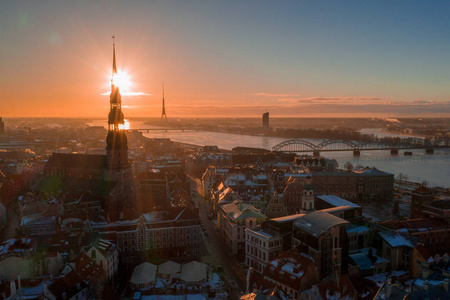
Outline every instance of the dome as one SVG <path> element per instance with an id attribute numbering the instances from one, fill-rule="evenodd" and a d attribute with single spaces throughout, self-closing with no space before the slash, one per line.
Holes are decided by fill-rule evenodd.
<path id="1" fill-rule="evenodd" d="M 107 143 L 107 150 L 117 149 L 120 150 L 126 150 L 128 149 L 127 144 L 127 138 L 125 132 L 121 131 L 109 131 L 107 137 L 106 141 Z"/>
<path id="2" fill-rule="evenodd" d="M 108 124 L 124 124 L 124 115 L 120 108 L 114 107 L 113 107 L 110 112 L 108 116 Z"/>

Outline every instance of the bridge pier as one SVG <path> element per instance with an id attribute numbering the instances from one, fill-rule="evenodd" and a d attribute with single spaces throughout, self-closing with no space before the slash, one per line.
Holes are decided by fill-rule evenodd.
<path id="1" fill-rule="evenodd" d="M 353 152 L 353 156 L 360 156 L 360 150 L 354 150 Z"/>
<path id="2" fill-rule="evenodd" d="M 433 154 L 434 153 L 434 149 L 432 148 L 427 148 L 425 152 L 427 153 L 425 154 Z"/>
<path id="3" fill-rule="evenodd" d="M 318 150 L 314 150 L 313 152 L 313 156 L 318 157 L 320 156 L 320 151 Z"/>
<path id="4" fill-rule="evenodd" d="M 390 153 L 392 154 L 390 155 L 398 155 L 398 150 L 396 149 L 391 149 Z"/>

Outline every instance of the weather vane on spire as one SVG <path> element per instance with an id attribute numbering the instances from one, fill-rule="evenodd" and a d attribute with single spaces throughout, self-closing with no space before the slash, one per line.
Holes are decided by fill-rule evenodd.
<path id="1" fill-rule="evenodd" d="M 115 36 L 113 35 L 112 37 L 113 41 L 113 45 L 115 45 L 115 40 L 114 42 Z"/>

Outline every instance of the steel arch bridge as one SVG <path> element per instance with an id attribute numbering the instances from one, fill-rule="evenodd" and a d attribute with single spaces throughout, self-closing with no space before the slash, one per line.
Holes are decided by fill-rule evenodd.
<path id="1" fill-rule="evenodd" d="M 351 141 L 337 140 L 327 140 L 317 144 L 312 143 L 308 141 L 300 139 L 293 139 L 282 142 L 276 145 L 272 149 L 272 151 L 285 152 L 309 152 L 318 153 L 322 151 L 351 151 L 358 152 L 364 150 L 377 150 L 400 149 L 416 149 L 439 148 L 449 148 L 448 140 L 438 139 L 427 140 L 420 138 L 411 137 L 403 139 L 397 144 L 391 145 L 376 143 L 368 143 L 364 144 Z"/>
<path id="2" fill-rule="evenodd" d="M 324 141 L 317 145 L 305 140 L 297 139 L 293 139 L 282 142 L 274 146 L 272 150 L 274 151 L 293 152 L 330 151 L 338 151 L 355 150 L 359 150 L 361 145 L 353 142 L 340 140 L 328 140 Z"/>
<path id="3" fill-rule="evenodd" d="M 288 140 L 280 143 L 273 147 L 273 151 L 297 152 L 308 152 L 317 150 L 317 146 L 314 144 L 310 142 L 304 140 L 298 139 L 294 139 L 296 140 Z"/>

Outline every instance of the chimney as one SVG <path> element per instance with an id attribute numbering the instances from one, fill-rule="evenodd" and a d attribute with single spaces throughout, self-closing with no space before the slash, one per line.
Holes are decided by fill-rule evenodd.
<path id="1" fill-rule="evenodd" d="M 386 287 L 386 298 L 390 298 L 390 297 L 392 293 L 392 286 L 389 282 Z"/>
<path id="2" fill-rule="evenodd" d="M 426 281 L 423 285 L 423 289 L 424 291 L 428 291 L 429 285 L 428 281 L 427 283 Z"/>
<path id="3" fill-rule="evenodd" d="M 450 279 L 446 278 L 443 280 L 443 287 L 446 292 L 450 291 L 449 290 L 449 280 Z"/>
<path id="4" fill-rule="evenodd" d="M 427 279 L 429 277 L 430 271 L 429 269 L 424 268 L 422 271 L 422 277 L 423 279 Z"/>
<path id="5" fill-rule="evenodd" d="M 253 274 L 253 268 L 251 267 L 250 266 L 247 273 L 246 284 L 246 293 L 249 294 L 250 292 L 250 279 Z"/>

